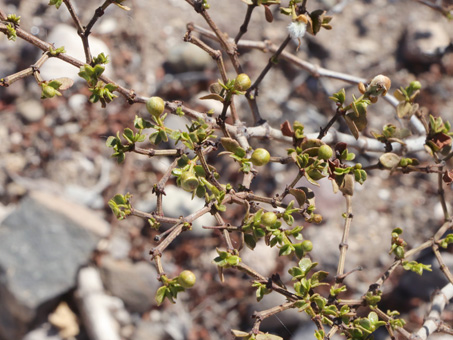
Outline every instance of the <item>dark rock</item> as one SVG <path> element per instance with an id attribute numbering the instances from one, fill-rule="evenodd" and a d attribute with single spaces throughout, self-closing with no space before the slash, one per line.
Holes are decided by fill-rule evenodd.
<path id="1" fill-rule="evenodd" d="M 108 231 L 108 225 L 89 210 L 79 205 L 67 202 L 58 197 L 40 192 L 35 192 L 26 197 L 16 209 L 0 224 L 0 301 L 0 338 L 9 339 L 18 339 L 22 337 L 33 320 L 38 314 L 38 307 L 40 312 L 48 312 L 54 305 L 55 299 L 75 287 L 77 271 L 84 264 L 88 262 L 92 252 L 101 236 L 105 236 Z"/>
<path id="2" fill-rule="evenodd" d="M 116 261 L 109 257 L 104 257 L 101 266 L 101 274 L 106 288 L 115 296 L 123 300 L 127 308 L 130 312 L 143 313 L 149 310 L 155 303 L 155 294 L 160 284 L 157 279 L 158 275 L 156 270 L 150 263 L 144 262 L 133 263 L 126 261 Z"/>

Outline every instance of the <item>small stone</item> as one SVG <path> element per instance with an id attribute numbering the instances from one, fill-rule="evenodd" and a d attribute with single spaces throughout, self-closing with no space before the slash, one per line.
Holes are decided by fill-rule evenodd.
<path id="1" fill-rule="evenodd" d="M 166 64 L 166 68 L 168 69 L 169 73 L 180 73 L 194 71 L 202 71 L 206 68 L 212 65 L 212 60 L 210 56 L 204 51 L 198 47 L 194 45 L 186 43 L 182 43 L 184 44 L 179 44 L 170 49 Z"/>
<path id="2" fill-rule="evenodd" d="M 27 122 L 31 123 L 40 121 L 44 116 L 45 112 L 41 102 L 36 100 L 26 100 L 28 101 L 23 101 L 18 103 L 17 108 L 18 112 Z"/>
<path id="3" fill-rule="evenodd" d="M 429 22 L 422 20 L 424 21 L 414 21 L 410 23 L 405 37 L 404 50 L 404 55 L 406 59 L 419 62 L 429 62 L 434 60 L 443 54 L 450 43 L 450 39 L 445 26 L 440 22 Z"/>
<path id="4" fill-rule="evenodd" d="M 115 296 L 122 300 L 129 311 L 134 313 L 143 313 L 151 309 L 155 302 L 154 297 L 159 285 L 157 272 L 153 266 L 147 262 L 139 262 L 135 264 L 128 261 L 118 261 L 106 256 L 102 259 L 101 268 L 101 273 L 103 281 L 107 289 Z"/>

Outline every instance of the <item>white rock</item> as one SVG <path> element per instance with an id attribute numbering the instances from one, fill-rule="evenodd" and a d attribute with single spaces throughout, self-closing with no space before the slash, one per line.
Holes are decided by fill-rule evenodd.
<path id="1" fill-rule="evenodd" d="M 67 54 L 85 63 L 85 57 L 82 42 L 75 28 L 71 26 L 63 24 L 59 24 L 51 30 L 46 40 L 50 43 L 53 43 L 56 48 L 64 46 Z M 84 80 L 78 76 L 79 69 L 57 58 L 51 58 L 40 68 L 42 79 L 47 80 L 62 77 L 67 77 L 72 79 L 75 81 Z M 110 50 L 104 42 L 97 38 L 90 36 L 89 38 L 90 48 L 92 55 L 96 56 L 102 52 L 106 55 L 110 55 Z M 104 72 L 109 78 L 113 74 L 111 66 L 108 63 Z"/>

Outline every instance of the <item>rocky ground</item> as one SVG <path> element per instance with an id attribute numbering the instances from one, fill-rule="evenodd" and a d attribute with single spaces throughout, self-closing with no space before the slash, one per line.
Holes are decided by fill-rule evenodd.
<path id="1" fill-rule="evenodd" d="M 163 259 L 166 272 L 174 277 L 183 269 L 191 269 L 198 277 L 197 285 L 187 293 L 181 294 L 177 303 L 157 307 L 153 298 L 160 283 L 148 253 L 156 244 L 153 240 L 156 235 L 143 219 L 133 218 L 117 222 L 106 204 L 115 193 L 133 192 L 133 203 L 139 210 L 152 211 L 156 204 L 152 188 L 172 161 L 166 158 L 152 159 L 130 154 L 124 164 L 118 165 L 105 145 L 106 138 L 132 124 L 135 115 L 145 115 L 144 106 L 130 106 L 120 97 L 104 109 L 88 102 L 89 91 L 81 80 L 59 98 L 40 100 L 40 89 L 31 77 L 0 89 L 0 301 L 0 339 L 54 340 L 75 338 L 79 340 L 222 339 L 231 338 L 230 328 L 251 329 L 253 311 L 272 307 L 284 301 L 271 294 L 258 304 L 248 278 L 230 271 L 224 284 L 220 282 L 212 260 L 223 241 L 219 234 L 200 228 L 215 223 L 209 218 L 202 220 L 165 252 Z M 309 1 L 309 9 L 325 8 L 333 15 L 333 30 L 305 37 L 298 52 L 296 41 L 287 49 L 301 59 L 328 69 L 367 79 L 384 73 L 392 79 L 392 91 L 417 78 L 424 86 L 418 102 L 436 116 L 452 121 L 453 57 L 451 51 L 452 25 L 436 11 L 415 1 L 347 1 Z M 112 5 L 95 27 L 91 41 L 94 53 L 107 52 L 111 61 L 107 69 L 109 76 L 143 96 L 158 95 L 167 100 L 183 100 L 187 106 L 204 111 L 218 108 L 198 99 L 219 76 L 214 63 L 204 52 L 182 41 L 188 22 L 208 27 L 184 0 L 131 0 L 125 3 L 132 9 L 127 13 Z M 436 198 L 436 177 L 420 174 L 403 176 L 387 172 L 371 171 L 365 185 L 357 188 L 353 201 L 354 218 L 346 265 L 347 271 L 361 266 L 364 270 L 349 277 L 350 297 L 360 296 L 393 260 L 388 254 L 391 229 L 404 227 L 404 237 L 411 248 L 429 238 L 442 222 L 442 211 Z M 344 86 L 350 95 L 357 89 L 342 81 L 315 77 L 286 61 L 281 61 L 263 81 L 258 100 L 263 117 L 275 128 L 286 120 L 300 120 L 309 132 L 317 132 L 335 112 L 327 97 Z M 83 59 L 80 43 L 64 4 L 59 10 L 47 5 L 47 1 L 29 0 L 16 1 L 0 0 L 1 10 L 21 16 L 21 27 Z M 330 183 L 325 182 L 316 192 L 318 210 L 325 217 L 322 225 L 305 228 L 305 236 L 314 243 L 313 257 L 323 269 L 335 276 L 345 206 L 342 197 L 331 193 Z M 431 292 L 447 283 L 433 261 L 434 271 L 419 278 L 398 271 L 386 284 L 382 308 L 401 308 L 412 330 L 423 321 Z M 40 51 L 22 41 L 10 42 L 2 35 L 0 39 L 0 78 L 28 67 L 40 57 Z M 298 312 L 286 312 L 263 323 L 264 329 L 293 340 L 313 338 L 313 324 Z M 273 25 L 266 23 L 262 8 L 257 8 L 244 39 L 262 41 L 269 39 L 278 46 L 286 35 L 287 18 L 276 13 Z M 229 36 L 235 36 L 245 14 L 246 5 L 239 0 L 210 1 L 212 18 Z M 287 269 L 293 264 L 277 258 L 275 251 L 261 245 L 253 252 L 245 252 L 241 257 L 265 276 L 278 272 L 287 281 Z M 165 215 L 174 217 L 190 214 L 204 205 L 175 186 L 168 185 L 164 202 Z M 270 195 L 283 189 L 295 169 L 274 165 L 264 170 L 254 182 L 253 190 Z M 367 134 L 389 122 L 397 124 L 394 108 L 383 100 L 371 109 Z M 253 80 L 257 77 L 271 55 L 244 47 L 240 50 L 242 63 Z M 77 70 L 71 66 L 49 63 L 41 70 L 44 79 L 63 76 L 76 77 Z M 87 22 L 100 2 L 74 1 L 83 23 Z M 253 146 L 265 144 L 273 155 L 284 155 L 286 146 L 275 142 L 254 140 Z M 221 165 L 230 182 L 236 178 L 236 166 L 227 161 Z M 247 103 L 239 101 L 237 105 L 243 121 L 250 122 Z M 357 151 L 358 158 L 365 166 L 376 160 Z M 233 223 L 239 223 L 235 210 L 224 216 Z M 447 251 L 444 255 L 448 266 L 453 268 L 453 257 Z M 446 310 L 445 319 L 452 324 L 453 313 Z M 426 264 L 434 260 L 428 252 L 422 259 Z M 188 123 L 172 118 L 173 127 Z M 451 191 L 447 187 L 447 198 L 452 201 Z M 382 340 L 386 334 L 376 334 Z"/>

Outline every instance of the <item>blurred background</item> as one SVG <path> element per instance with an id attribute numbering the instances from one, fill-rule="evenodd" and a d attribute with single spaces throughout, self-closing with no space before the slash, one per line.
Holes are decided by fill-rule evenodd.
<path id="1" fill-rule="evenodd" d="M 78 69 L 52 59 L 41 69 L 42 78 L 74 77 L 75 83 L 62 97 L 40 100 L 41 90 L 32 76 L 0 89 L 0 340 L 76 339 L 80 340 L 229 339 L 231 328 L 249 331 L 253 323 L 252 313 L 285 302 L 274 293 L 257 303 L 249 278 L 235 271 L 227 271 L 225 284 L 220 282 L 214 265 L 215 247 L 225 247 L 221 234 L 200 227 L 216 223 L 209 217 L 203 217 L 169 247 L 162 258 L 165 271 L 172 278 L 187 268 L 197 275 L 197 286 L 179 296 L 176 304 L 166 303 L 157 308 L 154 298 L 158 286 L 157 273 L 149 258 L 156 234 L 144 220 L 133 217 L 117 222 L 106 202 L 117 193 L 133 193 L 132 205 L 142 211 L 153 212 L 156 203 L 152 188 L 173 160 L 128 154 L 124 163 L 117 165 L 105 143 L 107 137 L 133 125 L 134 115 L 148 116 L 143 105 L 130 105 L 119 97 L 104 109 L 87 101 L 90 94 L 84 81 L 77 78 Z M 451 52 L 452 24 L 436 11 L 413 0 L 382 0 L 352 1 L 308 1 L 308 10 L 323 8 L 333 17 L 331 31 L 322 30 L 316 37 L 306 35 L 298 52 L 296 40 L 286 49 L 299 58 L 331 70 L 369 79 L 383 73 L 392 79 L 391 92 L 417 78 L 423 85 L 417 102 L 445 120 L 452 120 L 453 56 Z M 189 22 L 208 28 L 202 18 L 183 0 L 131 0 L 124 3 L 132 9 L 128 13 L 112 5 L 94 27 L 90 41 L 94 56 L 102 51 L 110 57 L 106 72 L 112 79 L 144 96 L 158 95 L 167 100 L 181 100 L 186 105 L 202 112 L 220 109 L 214 102 L 198 100 L 220 76 L 213 61 L 206 53 L 182 40 Z M 364 269 L 349 276 L 347 298 L 359 298 L 393 261 L 389 254 L 391 229 L 401 227 L 410 249 L 432 236 L 444 219 L 437 197 L 436 175 L 416 174 L 404 175 L 374 170 L 363 186 L 357 186 L 353 201 L 354 217 L 346 263 L 346 272 L 360 266 Z M 307 133 L 320 131 L 336 111 L 328 96 L 345 86 L 349 99 L 357 88 L 339 80 L 317 78 L 282 59 L 262 82 L 258 99 L 259 110 L 270 125 L 277 128 L 286 120 L 303 122 Z M 58 10 L 43 0 L 0 1 L 2 11 L 22 16 L 20 27 L 84 61 L 82 45 L 65 5 Z M 433 264 L 433 271 L 421 277 L 398 271 L 385 283 L 381 310 L 397 309 L 403 312 L 410 331 L 422 324 L 432 292 L 447 283 L 429 251 L 417 260 Z M 316 189 L 317 212 L 323 215 L 323 224 L 306 226 L 303 236 L 314 243 L 312 258 L 333 277 L 336 273 L 345 206 L 343 196 L 333 194 L 329 180 Z M 0 35 L 0 78 L 30 67 L 40 56 L 42 51 L 19 39 L 15 43 Z M 264 321 L 261 328 L 288 339 L 313 339 L 314 325 L 304 314 L 290 310 Z M 273 5 L 274 23 L 266 22 L 262 8 L 256 8 L 244 39 L 258 41 L 269 40 L 278 46 L 286 37 L 289 18 L 278 13 L 278 7 Z M 243 250 L 242 259 L 266 277 L 278 272 L 285 283 L 290 279 L 287 271 L 297 262 L 278 258 L 278 251 L 259 244 L 254 252 Z M 211 1 L 209 13 L 219 28 L 234 38 L 243 20 L 247 7 L 241 0 Z M 264 167 L 252 184 L 254 192 L 271 196 L 282 191 L 297 172 L 297 167 L 274 164 Z M 171 218 L 189 214 L 203 207 L 203 201 L 193 200 L 171 180 L 165 190 L 164 213 Z M 382 100 L 369 109 L 367 137 L 387 123 L 398 124 L 393 106 Z M 252 80 L 257 78 L 271 54 L 240 48 L 240 61 Z M 227 157 L 211 159 L 221 174 L 223 183 L 239 184 L 238 166 Z M 101 1 L 72 1 L 83 24 L 87 24 Z M 251 145 L 268 147 L 272 156 L 285 156 L 287 145 L 267 140 L 251 140 Z M 243 210 L 232 205 L 222 217 L 233 225 L 240 225 Z M 239 97 L 236 103 L 241 120 L 249 124 L 253 121 L 246 101 Z M 377 157 L 353 149 L 362 165 L 375 164 Z M 170 127 L 182 129 L 189 121 L 184 118 L 167 117 Z M 450 326 L 453 319 L 451 306 L 443 315 Z M 453 255 L 443 252 L 448 266 L 452 268 Z M 225 56 L 228 74 L 233 78 L 235 73 Z M 429 160 L 423 152 L 411 156 Z M 347 133 L 341 123 L 333 127 Z M 205 39 L 215 49 L 218 44 Z M 384 331 L 377 339 L 387 338 Z"/>

